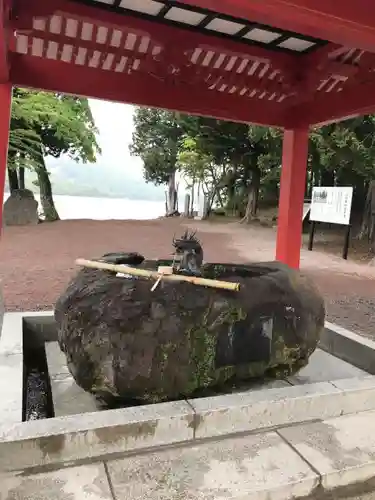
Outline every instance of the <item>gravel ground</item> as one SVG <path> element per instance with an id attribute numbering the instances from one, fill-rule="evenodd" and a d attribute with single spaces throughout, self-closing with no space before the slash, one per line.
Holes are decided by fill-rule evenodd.
<path id="1" fill-rule="evenodd" d="M 76 271 L 74 260 L 79 257 L 90 258 L 98 257 L 107 252 L 120 251 L 138 251 L 149 258 L 168 257 L 172 252 L 171 239 L 185 230 L 187 223 L 179 219 L 160 220 L 150 221 L 108 221 L 72 220 L 40 225 L 35 227 L 9 227 L 4 229 L 0 246 L 0 272 L 7 311 L 52 309 L 56 300 Z M 364 265 L 343 261 L 337 257 L 316 251 L 310 252 L 302 250 L 301 264 L 303 271 L 314 279 L 325 297 L 327 309 L 327 319 L 363 335 L 375 337 L 375 269 Z M 240 262 L 274 259 L 275 230 L 258 227 L 243 227 L 236 223 L 200 223 L 191 223 L 197 229 L 203 245 L 205 261 Z"/>

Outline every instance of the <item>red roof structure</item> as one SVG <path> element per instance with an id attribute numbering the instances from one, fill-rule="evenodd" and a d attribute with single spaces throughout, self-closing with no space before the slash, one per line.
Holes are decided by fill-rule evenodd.
<path id="1" fill-rule="evenodd" d="M 4 183 L 11 93 L 11 87 L 16 86 L 70 93 L 95 98 L 174 110 L 229 120 L 281 127 L 285 129 L 278 229 L 277 258 L 298 268 L 301 239 L 301 226 L 307 156 L 308 130 L 312 126 L 375 111 L 375 1 L 365 0 L 179 0 L 0 0 L 0 190 Z"/>

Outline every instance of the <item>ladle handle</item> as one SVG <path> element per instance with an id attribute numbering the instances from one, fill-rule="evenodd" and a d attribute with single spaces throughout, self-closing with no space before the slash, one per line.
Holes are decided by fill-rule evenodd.
<path id="1" fill-rule="evenodd" d="M 119 265 L 79 258 L 75 261 L 76 265 L 89 268 L 112 271 L 121 274 L 125 273 L 130 275 L 148 278 L 161 279 L 166 281 L 187 282 L 195 285 L 227 290 L 232 291 L 240 291 L 240 284 L 235 282 L 231 282 L 209 279 L 191 276 L 187 276 L 174 274 L 160 274 L 159 272 Z"/>

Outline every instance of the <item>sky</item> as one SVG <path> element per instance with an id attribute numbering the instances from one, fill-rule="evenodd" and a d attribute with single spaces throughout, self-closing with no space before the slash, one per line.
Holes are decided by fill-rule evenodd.
<path id="1" fill-rule="evenodd" d="M 143 179 L 142 168 L 142 163 L 140 159 L 131 157 L 128 148 L 132 138 L 133 124 L 133 115 L 134 107 L 129 105 L 90 99 L 89 102 L 96 125 L 99 130 L 98 142 L 102 150 L 102 154 L 97 163 L 103 164 L 112 168 L 126 169 L 128 174 L 135 178 L 139 179 Z"/>
<path id="2" fill-rule="evenodd" d="M 102 165 L 107 168 L 117 168 L 123 170 L 125 165 L 127 173 L 133 178 L 143 180 L 142 161 L 138 158 L 131 156 L 128 149 L 132 139 L 134 106 L 106 101 L 89 99 L 90 106 L 96 125 L 99 130 L 98 142 L 102 150 L 102 155 L 97 160 L 98 166 Z M 185 189 L 186 183 L 178 174 L 175 179 L 180 183 L 181 189 Z"/>

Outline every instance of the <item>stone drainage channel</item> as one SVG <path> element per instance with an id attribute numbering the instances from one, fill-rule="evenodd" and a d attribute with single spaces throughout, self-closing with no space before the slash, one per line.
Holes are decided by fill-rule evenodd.
<path id="1" fill-rule="evenodd" d="M 328 495 L 338 491 L 341 497 L 353 491 L 360 492 L 371 487 L 375 469 L 375 343 L 327 322 L 319 350 L 315 352 L 306 368 L 290 379 L 228 394 L 182 401 L 109 410 L 100 409 L 96 401 L 74 383 L 56 341 L 56 329 L 52 313 L 5 313 L 0 345 L 0 380 L 2 397 L 0 401 L 0 472 L 2 476 L 0 499 L 36 500 L 41 498 L 68 499 L 119 499 L 145 500 L 182 498 L 190 500 L 237 499 L 287 499 L 296 497 Z M 44 394 L 45 419 L 33 420 L 33 403 L 26 403 L 36 390 Z M 29 370 L 46 375 L 33 385 Z"/>

